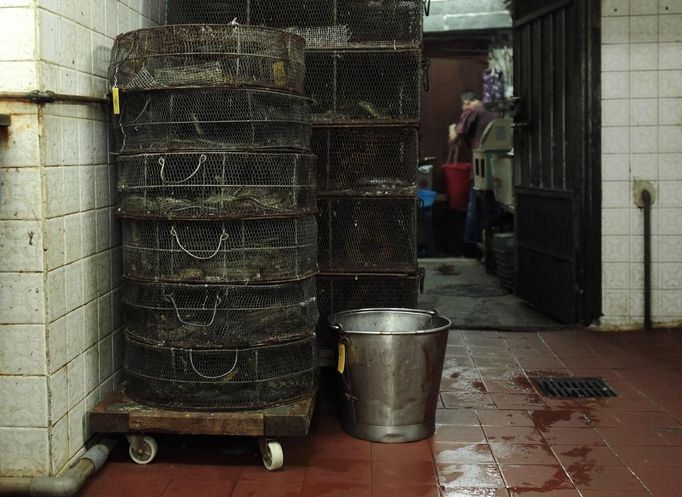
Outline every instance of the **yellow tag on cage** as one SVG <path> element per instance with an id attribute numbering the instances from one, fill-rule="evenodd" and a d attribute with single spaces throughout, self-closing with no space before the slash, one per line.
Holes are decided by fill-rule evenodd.
<path id="1" fill-rule="evenodd" d="M 115 87 L 112 87 L 112 92 L 113 114 L 115 115 L 119 115 L 120 113 L 120 102 L 119 89 L 117 86 L 113 86 Z"/>
<path id="2" fill-rule="evenodd" d="M 346 352 L 345 345 L 340 343 L 338 346 L 338 358 L 337 371 L 341 374 L 343 374 L 345 370 L 345 362 Z"/>
<path id="3" fill-rule="evenodd" d="M 276 85 L 285 85 L 287 81 L 286 76 L 286 69 L 285 65 L 283 61 L 280 61 L 273 63 L 273 73 Z"/>

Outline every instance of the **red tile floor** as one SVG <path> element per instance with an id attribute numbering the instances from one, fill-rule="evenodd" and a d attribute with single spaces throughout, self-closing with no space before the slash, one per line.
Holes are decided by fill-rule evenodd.
<path id="1" fill-rule="evenodd" d="M 437 431 L 432 440 L 403 445 L 383 445 L 357 440 L 345 435 L 330 410 L 318 409 L 309 438 L 284 440 L 286 467 L 272 474 L 262 468 L 254 442 L 195 438 L 159 438 L 160 452 L 156 462 L 144 467 L 129 462 L 123 445 L 83 491 L 81 497 L 187 497 L 385 497 L 539 497 L 680 497 L 682 487 L 682 331 L 629 334 L 600 334 L 578 331 L 531 333 L 466 332 L 452 331 L 450 336 L 441 389 L 441 406 L 437 415 Z M 604 376 L 620 396 L 611 399 L 559 400 L 540 397 L 532 380 L 539 376 Z"/>

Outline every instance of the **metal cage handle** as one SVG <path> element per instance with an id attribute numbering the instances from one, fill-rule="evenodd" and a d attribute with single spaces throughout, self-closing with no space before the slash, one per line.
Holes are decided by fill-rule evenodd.
<path id="1" fill-rule="evenodd" d="M 217 311 L 218 307 L 222 301 L 218 295 L 215 296 L 215 303 L 212 316 L 210 322 L 206 324 L 202 323 L 196 323 L 184 321 L 180 315 L 179 310 L 175 301 L 173 294 L 169 295 L 163 295 L 165 300 L 171 302 L 175 310 L 178 321 L 185 325 L 195 327 L 206 328 L 211 326 L 214 322 L 217 315 Z"/>
<path id="2" fill-rule="evenodd" d="M 197 375 L 204 379 L 211 380 L 215 380 L 224 378 L 233 373 L 237 366 L 238 356 L 238 350 L 235 350 L 235 358 L 234 363 L 229 371 L 223 374 L 215 376 L 211 376 L 205 375 L 197 370 L 196 366 L 195 366 L 193 358 L 193 354 L 194 350 L 190 348 L 189 353 L 189 357 L 192 368 Z"/>
<path id="3" fill-rule="evenodd" d="M 425 15 L 428 16 L 430 15 L 431 1 L 432 0 L 423 0 L 424 12 Z"/>
<path id="4" fill-rule="evenodd" d="M 179 236 L 174 226 L 170 229 L 170 233 L 175 239 L 177 244 L 183 252 L 195 259 L 200 260 L 208 260 L 213 258 L 220 252 L 223 242 L 229 238 L 229 235 L 223 230 L 222 234 L 220 235 L 219 244 L 216 250 L 211 255 L 204 257 L 195 255 L 186 249 L 182 244 L 179 238 Z"/>
<path id="5" fill-rule="evenodd" d="M 159 158 L 158 162 L 161 167 L 160 171 L 160 175 L 161 179 L 164 183 L 177 185 L 182 184 L 188 181 L 198 173 L 202 166 L 207 160 L 207 156 L 205 154 L 201 154 L 198 164 L 196 168 L 189 176 L 182 180 L 178 181 L 170 181 L 166 179 L 165 174 L 165 166 L 166 162 L 165 157 Z"/>

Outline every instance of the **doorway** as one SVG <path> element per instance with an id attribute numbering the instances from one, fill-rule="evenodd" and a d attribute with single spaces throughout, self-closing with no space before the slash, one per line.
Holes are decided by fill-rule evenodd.
<path id="1" fill-rule="evenodd" d="M 589 325 L 601 314 L 601 269 L 600 104 L 599 2 L 584 0 L 565 0 L 548 5 L 544 2 L 527 2 L 515 12 L 513 29 L 505 33 L 456 33 L 425 38 L 424 56 L 431 59 L 430 91 L 423 96 L 421 156 L 433 162 L 433 189 L 440 193 L 432 210 L 434 231 L 432 256 L 421 260 L 427 271 L 426 291 L 422 300 L 423 305 L 458 306 L 468 312 L 453 310 L 457 327 L 514 329 L 524 322 L 531 327 L 549 328 L 564 325 Z M 460 114 L 459 94 L 463 88 L 481 92 L 490 49 L 507 39 L 514 48 L 514 99 L 505 106 L 513 132 L 513 210 L 494 226 L 487 226 L 476 254 L 467 253 L 461 235 L 466 214 L 448 209 L 447 192 L 442 166 L 447 160 L 447 128 Z M 492 245 L 500 232 L 513 238 L 514 278 L 512 288 L 496 270 Z"/>

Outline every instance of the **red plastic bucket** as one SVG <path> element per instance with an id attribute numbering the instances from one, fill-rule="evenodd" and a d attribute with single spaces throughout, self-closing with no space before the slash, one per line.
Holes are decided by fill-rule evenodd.
<path id="1" fill-rule="evenodd" d="M 446 164 L 442 166 L 446 179 L 449 209 L 466 209 L 468 205 L 471 180 L 471 171 L 472 167 L 471 163 L 457 163 L 453 164 Z"/>

